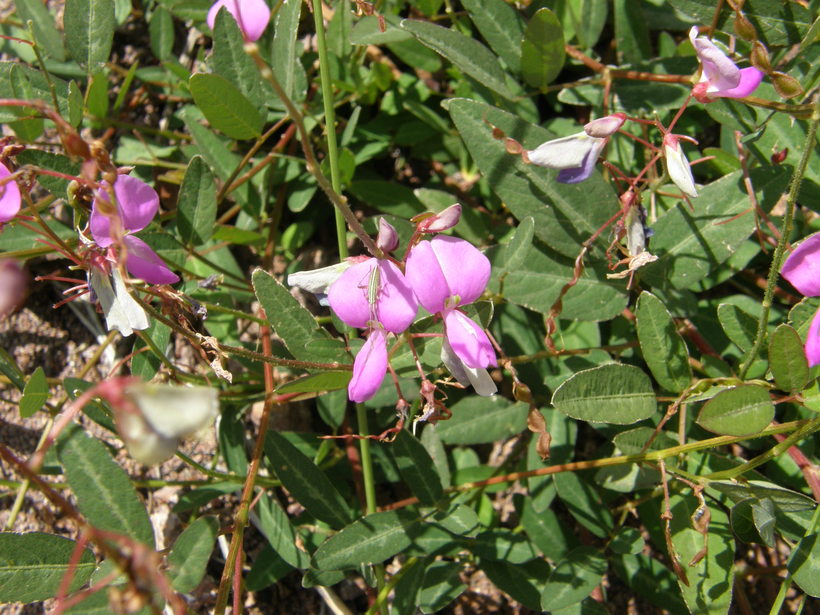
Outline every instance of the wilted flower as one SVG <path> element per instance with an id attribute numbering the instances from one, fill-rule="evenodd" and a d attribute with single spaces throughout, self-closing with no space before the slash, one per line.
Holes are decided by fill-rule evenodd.
<path id="1" fill-rule="evenodd" d="M 781 271 L 782 275 L 803 295 L 813 297 L 820 296 L 820 233 L 815 233 L 804 240 L 795 248 L 786 260 Z M 820 310 L 818 310 L 814 317 L 810 326 L 805 347 L 805 352 L 810 366 L 820 365 Z"/>
<path id="2" fill-rule="evenodd" d="M 418 222 L 417 227 L 418 232 L 423 233 L 436 233 L 444 231 L 454 227 L 460 220 L 462 211 L 462 207 L 459 203 L 455 203 L 436 214 L 431 215 L 423 214 L 425 217 Z M 415 221 L 422 216 L 412 219 Z"/>
<path id="3" fill-rule="evenodd" d="M 699 83 L 693 88 L 693 95 L 701 102 L 709 102 L 716 97 L 742 98 L 752 93 L 759 85 L 764 75 L 762 71 L 754 67 L 739 69 L 731 59 L 706 37 L 697 37 L 698 31 L 697 27 L 692 27 L 689 33 L 689 37 L 694 47 L 701 64 L 702 72 Z"/>
<path id="4" fill-rule="evenodd" d="M 210 7 L 207 17 L 207 24 L 213 31 L 217 15 L 223 7 L 232 15 L 247 41 L 256 41 L 261 37 L 270 19 L 270 9 L 264 0 L 219 0 Z"/>
<path id="5" fill-rule="evenodd" d="M 690 165 L 680 145 L 678 137 L 672 134 L 668 134 L 664 136 L 663 144 L 664 156 L 667 168 L 670 178 L 677 187 L 685 194 L 693 198 L 698 196 Z"/>
<path id="6" fill-rule="evenodd" d="M 406 266 L 406 277 L 422 306 L 432 314 L 440 314 L 444 322 L 446 345 L 442 352 L 442 360 L 448 361 L 449 350 L 463 363 L 465 368 L 484 369 L 497 364 L 494 350 L 485 332 L 459 308 L 477 300 L 484 291 L 490 277 L 490 262 L 478 249 L 465 240 L 440 235 L 428 241 L 423 241 L 413 247 L 408 256 Z M 460 370 L 456 368 L 454 374 L 457 378 Z M 491 394 L 485 386 L 483 394 Z"/>
<path id="7" fill-rule="evenodd" d="M 370 335 L 354 361 L 353 377 L 348 386 L 349 398 L 355 402 L 362 402 L 372 397 L 380 386 L 387 369 L 386 332 L 401 333 L 414 321 L 418 307 L 418 301 L 405 277 L 393 262 L 381 259 L 369 258 L 346 270 L 328 289 L 328 302 L 338 317 L 349 326 L 368 329 Z"/>
<path id="8" fill-rule="evenodd" d="M 0 223 L 4 223 L 9 221 L 14 218 L 21 208 L 21 194 L 18 186 L 14 179 L 5 179 L 10 177 L 12 173 L 4 164 L 0 163 Z"/>

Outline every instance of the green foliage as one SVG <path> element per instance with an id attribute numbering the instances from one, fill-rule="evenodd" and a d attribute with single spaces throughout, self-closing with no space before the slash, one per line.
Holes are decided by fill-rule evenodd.
<path id="1" fill-rule="evenodd" d="M 548 2 L 397 0 L 315 4 L 266 0 L 272 17 L 260 39 L 248 43 L 241 20 L 222 10 L 212 27 L 205 22 L 212 0 L 66 0 L 62 20 L 50 2 L 18 0 L 1 26 L 0 119 L 4 124 L 2 163 L 23 195 L 20 211 L 0 227 L 1 256 L 25 265 L 29 316 L 6 315 L 0 363 L 9 428 L 39 437 L 38 453 L 1 441 L 8 529 L 0 534 L 0 602 L 55 599 L 66 614 L 202 609 L 200 587 L 217 587 L 214 613 L 225 613 L 233 590 L 325 600 L 335 610 L 401 613 L 484 610 L 599 615 L 621 604 L 651 605 L 675 615 L 803 608 L 818 595 L 818 371 L 809 363 L 817 298 L 802 298 L 779 272 L 793 245 L 818 230 L 818 2 L 679 0 L 556 0 Z M 364 339 L 376 337 L 395 289 L 367 276 L 359 282 L 369 316 L 361 331 L 349 326 L 324 301 L 346 258 L 385 257 L 370 245 L 382 220 L 394 226 L 399 245 L 387 255 L 401 271 L 430 217 L 459 202 L 462 218 L 444 234 L 475 244 L 491 265 L 490 279 L 477 302 L 449 296 L 443 314 L 420 309 L 406 332 L 386 334 L 389 374 L 365 404 L 350 403 L 348 394 L 381 349 L 362 355 Z M 137 178 L 157 193 L 159 212 L 136 230 L 123 215 L 104 246 L 90 220 L 99 182 L 118 173 Z M 183 442 L 160 432 L 163 411 L 194 415 L 196 408 L 143 409 L 134 389 L 174 385 L 174 399 L 186 400 L 185 386 L 211 387 L 222 402 L 218 422 Z M 703 97 L 699 59 L 687 36 L 694 25 L 742 69 L 756 65 L 765 76 L 748 98 Z M 455 334 L 448 310 L 456 307 L 490 334 L 496 359 L 483 369 L 442 361 Z M 97 312 L 107 284 L 141 328 L 127 338 Z M 146 245 L 176 274 L 180 282 L 157 285 L 138 278 Z M 168 464 L 146 469 L 127 459 L 121 440 L 146 450 L 180 450 Z M 37 518 L 56 520 L 42 532 L 14 533 L 35 501 Z M 90 302 L 40 309 L 83 291 L 90 273 L 97 285 Z M 473 270 L 446 262 L 448 285 L 472 280 Z M 289 276 L 317 269 L 326 277 L 306 291 Z M 613 134 L 589 122 L 616 113 L 629 116 Z M 32 339 L 67 364 L 30 361 Z M 698 197 L 683 198 L 680 177 L 691 171 Z M 60 330 L 19 328 L 32 313 Z M 677 136 L 684 158 L 677 161 L 663 148 Z M 477 396 L 468 376 L 498 392 Z M 760 561 L 782 562 L 786 571 L 761 568 Z M 478 581 L 486 606 L 473 603 Z M 172 514 L 155 514 L 163 497 Z"/>

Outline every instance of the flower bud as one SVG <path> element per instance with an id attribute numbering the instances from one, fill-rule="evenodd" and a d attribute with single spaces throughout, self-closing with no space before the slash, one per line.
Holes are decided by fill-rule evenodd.
<path id="1" fill-rule="evenodd" d="M 379 228 L 376 243 L 377 247 L 386 252 L 391 252 L 397 248 L 399 239 L 396 229 L 383 218 L 379 218 L 378 226 Z"/>
<path id="2" fill-rule="evenodd" d="M 778 94 L 783 98 L 787 99 L 802 95 L 804 91 L 799 82 L 794 78 L 789 75 L 779 72 L 774 72 L 771 76 L 773 85 Z"/>
<path id="3" fill-rule="evenodd" d="M 753 66 L 765 73 L 769 73 L 772 69 L 768 51 L 764 45 L 759 41 L 755 41 L 750 56 L 750 60 Z"/>
<path id="4" fill-rule="evenodd" d="M 677 187 L 685 194 L 693 198 L 698 196 L 694 180 L 689 163 L 680 146 L 678 137 L 671 134 L 666 134 L 663 141 L 664 153 L 667 168 L 670 178 Z"/>
<path id="5" fill-rule="evenodd" d="M 454 227 L 459 222 L 462 211 L 462 207 L 459 203 L 455 203 L 438 213 L 428 217 L 418 223 L 418 231 L 424 233 L 435 233 L 444 231 Z"/>
<path id="6" fill-rule="evenodd" d="M 2 259 L 0 262 L 0 319 L 4 319 L 13 313 L 22 306 L 29 293 L 29 277 L 22 268 L 18 262 L 12 259 Z"/>
<path id="7" fill-rule="evenodd" d="M 593 120 L 588 123 L 583 127 L 586 134 L 592 137 L 601 138 L 609 137 L 618 131 L 624 123 L 626 119 L 626 114 L 620 112 Z"/>

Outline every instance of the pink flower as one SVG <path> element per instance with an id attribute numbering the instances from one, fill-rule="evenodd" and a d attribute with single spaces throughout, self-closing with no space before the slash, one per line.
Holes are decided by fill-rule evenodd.
<path id="1" fill-rule="evenodd" d="M 739 69 L 730 58 L 707 38 L 703 37 L 697 37 L 698 31 L 697 27 L 693 27 L 689 33 L 689 37 L 700 61 L 702 69 L 702 73 L 699 83 L 694 86 L 693 94 L 700 102 L 711 102 L 711 99 L 719 97 L 742 98 L 752 93 L 759 85 L 764 75 L 762 71 L 754 67 Z"/>
<path id="2" fill-rule="evenodd" d="M 117 178 L 113 188 L 117 203 L 116 215 L 126 252 L 125 266 L 132 275 L 153 284 L 170 284 L 179 281 L 179 277 L 171 271 L 158 255 L 142 240 L 128 233 L 140 231 L 150 223 L 159 210 L 159 196 L 149 185 L 134 177 L 122 175 Z M 111 210 L 110 200 L 107 182 L 103 182 L 93 203 L 89 226 L 94 241 L 101 247 L 106 248 L 116 242 L 116 234 L 112 228 L 112 217 L 102 212 Z"/>
<path id="3" fill-rule="evenodd" d="M 219 0 L 211 6 L 207 16 L 207 24 L 213 31 L 217 15 L 223 7 L 232 15 L 247 41 L 256 41 L 261 37 L 270 20 L 270 9 L 264 0 Z"/>
<path id="4" fill-rule="evenodd" d="M 13 178 L 0 184 L 0 223 L 4 223 L 9 221 L 14 218 L 21 208 L 21 196 L 19 188 Z M 4 164 L 0 163 L 0 182 L 13 174 Z"/>
<path id="5" fill-rule="evenodd" d="M 820 296 L 820 233 L 815 233 L 804 240 L 795 248 L 786 260 L 781 271 L 782 275 L 803 295 L 812 297 Z M 811 323 L 804 349 L 810 366 L 820 365 L 820 310 L 818 310 Z"/>
<path id="6" fill-rule="evenodd" d="M 341 320 L 351 327 L 366 328 L 369 332 L 369 337 L 355 359 L 352 379 L 348 386 L 349 398 L 355 402 L 363 402 L 372 397 L 380 387 L 387 370 L 386 332 L 398 334 L 406 330 L 415 318 L 418 308 L 418 301 L 405 277 L 392 261 L 369 258 L 346 270 L 328 289 L 328 300 L 332 309 Z"/>
<path id="7" fill-rule="evenodd" d="M 432 314 L 441 314 L 444 321 L 446 339 L 457 357 L 469 368 L 483 368 L 496 365 L 495 353 L 485 331 L 457 308 L 473 302 L 484 292 L 491 273 L 489 260 L 477 249 L 465 240 L 439 235 L 429 241 L 423 241 L 414 246 L 407 258 L 406 277 L 423 307 Z"/>

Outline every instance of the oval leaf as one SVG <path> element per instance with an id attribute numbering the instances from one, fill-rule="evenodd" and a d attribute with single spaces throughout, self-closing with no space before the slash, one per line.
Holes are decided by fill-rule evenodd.
<path id="1" fill-rule="evenodd" d="M 650 379 L 642 370 L 633 366 L 618 364 L 609 364 L 576 373 L 557 388 L 553 396 L 552 403 L 558 410 L 570 417 L 591 422 L 601 422 L 619 424 L 631 424 L 650 417 L 657 411 L 657 404 Z"/>
<path id="2" fill-rule="evenodd" d="M 820 539 L 816 533 L 802 539 L 794 550 L 788 562 L 788 569 L 797 585 L 808 594 L 816 598 L 820 596 Z"/>
<path id="3" fill-rule="evenodd" d="M 179 193 L 177 208 L 177 223 L 180 235 L 187 245 L 199 246 L 206 242 L 213 234 L 217 211 L 216 192 L 214 178 L 210 168 L 206 165 L 201 156 L 194 156 L 187 167 Z"/>
<path id="4" fill-rule="evenodd" d="M 704 405 L 697 419 L 698 424 L 709 431 L 722 435 L 742 436 L 754 434 L 765 428 L 772 420 L 774 416 L 774 406 L 767 390 L 757 385 L 742 385 L 737 387 L 721 392 Z"/>
<path id="5" fill-rule="evenodd" d="M 42 367 L 37 367 L 30 377 L 26 384 L 21 398 L 19 404 L 20 414 L 22 418 L 28 418 L 41 409 L 47 400 L 49 395 L 49 389 L 46 377 Z"/>
<path id="6" fill-rule="evenodd" d="M 563 29 L 557 17 L 549 8 L 541 8 L 533 16 L 527 25 L 522 43 L 521 72 L 526 82 L 531 86 L 542 89 L 551 83 L 558 75 L 563 67 L 565 56 Z"/>
<path id="7" fill-rule="evenodd" d="M 169 567 L 169 578 L 174 589 L 179 592 L 189 592 L 197 587 L 205 574 L 207 565 L 216 540 L 219 524 L 215 518 L 206 516 L 198 519 L 182 532 L 175 542 L 167 559 Z"/>
<path id="8" fill-rule="evenodd" d="M 116 27 L 114 8 L 114 3 L 109 0 L 65 0 L 64 23 L 66 44 L 70 53 L 75 60 L 85 67 L 89 72 L 107 61 L 112 47 L 114 31 Z"/>
<path id="9" fill-rule="evenodd" d="M 401 430 L 392 444 L 391 450 L 402 477 L 422 505 L 434 506 L 443 494 L 441 479 L 438 475 L 433 460 L 422 443 L 406 430 Z"/>
<path id="10" fill-rule="evenodd" d="M 196 104 L 208 120 L 212 127 L 222 132 L 233 139 L 250 139 L 260 136 L 263 124 L 263 120 L 256 109 L 234 85 L 219 75 L 198 73 L 191 76 L 188 84 Z"/>
<path id="11" fill-rule="evenodd" d="M 76 542 L 65 537 L 35 532 L 22 534 L 2 532 L 0 536 L 0 603 L 21 602 L 28 603 L 54 597 L 64 576 L 69 571 L 69 564 L 76 547 Z M 92 552 L 88 549 L 83 549 L 81 556 L 72 568 L 73 579 L 70 590 L 75 590 L 84 585 L 96 568 L 96 561 Z"/>
<path id="12" fill-rule="evenodd" d="M 789 392 L 802 390 L 809 378 L 809 368 L 800 337 L 796 330 L 785 324 L 780 324 L 770 338 L 768 352 L 770 369 L 777 385 L 781 390 Z"/>
<path id="13" fill-rule="evenodd" d="M 599 583 L 607 568 L 607 563 L 596 548 L 586 546 L 581 546 L 568 553 L 566 557 L 558 563 L 548 579 L 542 591 L 541 598 L 541 605 L 544 610 L 553 611 L 578 603 L 588 596 Z"/>
<path id="14" fill-rule="evenodd" d="M 647 292 L 642 292 L 638 299 L 636 311 L 636 323 L 637 333 L 643 356 L 651 372 L 660 385 L 669 391 L 682 392 L 691 382 L 692 375 L 688 360 L 689 356 L 684 342 L 677 330 L 671 316 L 660 299 Z"/>

